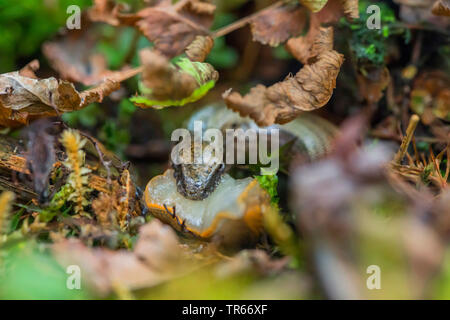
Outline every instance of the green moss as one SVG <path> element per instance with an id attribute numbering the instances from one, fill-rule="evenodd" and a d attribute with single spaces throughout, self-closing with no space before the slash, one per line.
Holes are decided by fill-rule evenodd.
<path id="1" fill-rule="evenodd" d="M 387 40 L 394 35 L 403 34 L 408 39 L 406 30 L 398 25 L 393 11 L 386 3 L 378 2 L 375 4 L 380 7 L 380 15 L 381 29 L 369 29 L 367 26 L 367 22 L 372 14 L 366 13 L 367 7 L 373 3 L 366 1 L 360 1 L 359 4 L 360 18 L 353 21 L 349 22 L 343 18 L 341 20 L 341 24 L 350 30 L 351 34 L 350 45 L 351 49 L 359 62 L 366 63 L 370 63 L 376 66 L 382 66 L 387 52 Z"/>
<path id="2" fill-rule="evenodd" d="M 42 222 L 48 222 L 52 220 L 56 216 L 61 213 L 68 200 L 70 195 L 72 194 L 74 190 L 70 184 L 65 184 L 53 197 L 50 202 L 48 207 L 42 210 L 39 215 Z"/>
<path id="3" fill-rule="evenodd" d="M 267 191 L 271 198 L 271 203 L 274 204 L 278 204 L 279 200 L 277 190 L 278 180 L 278 176 L 275 174 L 271 175 L 263 175 L 254 177 L 258 180 L 258 181 L 262 188 Z"/>

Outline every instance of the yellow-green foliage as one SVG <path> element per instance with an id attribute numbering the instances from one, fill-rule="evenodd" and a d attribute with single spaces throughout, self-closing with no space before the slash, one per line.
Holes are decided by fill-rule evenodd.
<path id="1" fill-rule="evenodd" d="M 69 196 L 68 200 L 75 203 L 74 209 L 77 214 L 84 214 L 84 206 L 88 205 L 88 202 L 85 196 L 91 190 L 87 187 L 88 183 L 88 178 L 87 174 L 91 171 L 88 168 L 84 167 L 85 161 L 85 154 L 82 149 L 86 142 L 86 139 L 82 139 L 79 133 L 76 131 L 68 129 L 62 133 L 61 142 L 65 147 L 67 155 L 67 159 L 64 164 L 71 172 L 68 178 L 68 182 L 74 190 L 72 194 Z"/>
<path id="2" fill-rule="evenodd" d="M 293 230 L 291 228 L 282 218 L 279 212 L 279 209 L 275 205 L 271 205 L 273 206 L 265 213 L 264 218 L 264 225 L 267 232 L 278 246 L 283 254 L 294 256 L 293 257 L 298 261 L 294 261 L 294 263 L 299 264 L 300 260 L 299 254 L 301 249 L 298 242 Z"/>
<path id="3" fill-rule="evenodd" d="M 13 202 L 15 196 L 13 192 L 8 191 L 4 191 L 0 196 L 0 236 L 8 232 L 9 230 L 10 218 L 12 202 Z"/>

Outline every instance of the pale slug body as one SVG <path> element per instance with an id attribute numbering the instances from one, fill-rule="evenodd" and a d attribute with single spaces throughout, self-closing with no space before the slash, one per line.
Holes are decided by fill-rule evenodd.
<path id="1" fill-rule="evenodd" d="M 296 119 L 284 125 L 275 125 L 274 127 L 280 129 L 280 147 L 292 140 L 295 153 L 300 153 L 309 159 L 313 160 L 326 154 L 331 150 L 331 143 L 337 132 L 337 128 L 332 124 L 324 119 L 309 113 L 305 113 Z M 177 182 L 178 191 L 187 198 L 193 200 L 201 200 L 206 198 L 210 193 L 214 191 L 225 171 L 224 164 L 212 163 L 210 164 L 185 164 L 173 165 L 174 171 L 174 176 Z M 223 130 L 228 129 L 236 129 L 240 128 L 246 130 L 250 128 L 257 129 L 259 128 L 252 119 L 240 117 L 239 114 L 232 111 L 223 106 L 209 106 L 193 114 L 188 123 L 187 127 L 190 131 L 194 131 L 194 121 L 202 121 L 203 125 L 203 130 L 210 128 L 215 128 Z"/>

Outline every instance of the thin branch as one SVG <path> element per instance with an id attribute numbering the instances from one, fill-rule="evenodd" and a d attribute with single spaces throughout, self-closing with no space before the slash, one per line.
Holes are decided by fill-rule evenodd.
<path id="1" fill-rule="evenodd" d="M 267 12 L 268 11 L 281 6 L 291 1 L 281 0 L 261 10 L 243 18 L 222 28 L 217 30 L 212 33 L 212 37 L 215 38 L 221 37 L 225 35 L 243 27 L 249 23 L 254 19 L 260 15 Z"/>
<path id="2" fill-rule="evenodd" d="M 394 158 L 394 163 L 399 164 L 404 157 L 408 147 L 410 143 L 414 132 L 420 119 L 418 115 L 414 114 L 415 115 L 412 115 L 409 121 L 408 127 L 406 131 L 406 136 L 404 136 L 401 144 L 400 148 Z"/>
<path id="3" fill-rule="evenodd" d="M 130 78 L 131 78 L 140 73 L 144 70 L 144 66 L 140 66 L 138 67 L 121 72 L 115 76 L 112 76 L 107 79 L 112 80 L 118 82 L 122 82 Z"/>

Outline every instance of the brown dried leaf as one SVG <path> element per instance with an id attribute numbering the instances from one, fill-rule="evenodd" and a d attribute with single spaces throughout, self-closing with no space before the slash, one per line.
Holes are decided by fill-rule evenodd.
<path id="1" fill-rule="evenodd" d="M 289 77 L 284 81 L 267 88 L 263 84 L 251 89 L 250 93 L 243 97 L 237 92 L 232 93 L 226 92 L 223 96 L 229 108 L 239 112 L 244 116 L 248 115 L 259 125 L 267 126 L 276 123 L 285 123 L 294 119 L 303 111 L 310 111 L 321 107 L 327 103 L 331 96 L 336 83 L 336 79 L 344 56 L 333 50 L 333 27 L 321 28 L 319 18 L 313 14 L 310 19 L 309 33 L 304 37 L 288 40 L 287 49 L 305 65 L 294 77 Z"/>
<path id="2" fill-rule="evenodd" d="M 155 219 L 152 222 L 141 227 L 139 231 L 139 239 L 134 248 L 135 255 L 148 266 L 162 273 L 169 273 L 180 269 L 178 264 L 183 257 L 183 253 L 179 245 L 175 232 L 170 227 Z"/>
<path id="3" fill-rule="evenodd" d="M 101 83 L 107 78 L 119 81 L 129 71 L 129 67 L 125 67 L 121 70 L 115 71 L 108 70 L 106 58 L 101 54 L 95 52 L 96 45 L 99 40 L 99 34 L 90 20 L 86 17 L 83 21 L 85 24 L 81 30 L 69 30 L 65 29 L 55 40 L 44 43 L 42 50 L 49 63 L 60 75 L 62 79 L 75 82 L 81 83 L 87 86 L 96 85 Z"/>
<path id="4" fill-rule="evenodd" d="M 202 36 L 198 35 L 192 43 L 186 48 L 186 52 L 185 52 L 188 58 L 192 61 L 203 62 L 209 54 L 213 48 L 214 42 L 213 38 L 209 36 Z"/>
<path id="5" fill-rule="evenodd" d="M 189 0 L 186 5 L 191 11 L 201 15 L 213 15 L 217 7 L 213 4 L 208 2 L 196 1 Z"/>
<path id="6" fill-rule="evenodd" d="M 150 8 L 144 9 L 137 14 L 142 18 L 135 24 L 139 29 L 150 41 L 154 42 L 156 50 L 157 50 L 170 57 L 176 56 L 182 53 L 187 46 L 194 40 L 196 35 L 208 35 L 208 28 L 212 25 L 213 15 L 208 11 L 198 11 L 201 6 L 200 1 L 189 1 L 186 6 L 180 8 L 176 5 L 172 5 L 170 1 L 163 1 L 158 6 Z"/>
<path id="7" fill-rule="evenodd" d="M 377 68 L 374 68 L 365 75 L 358 73 L 357 75 L 357 79 L 359 91 L 362 97 L 363 97 L 370 103 L 375 103 L 379 101 L 383 96 L 383 90 L 386 88 L 390 81 L 390 77 L 389 70 L 386 68 L 381 69 Z"/>
<path id="8" fill-rule="evenodd" d="M 44 117 L 57 115 L 59 113 L 74 111 L 82 108 L 92 102 L 100 102 L 105 96 L 118 89 L 120 84 L 114 81 L 108 80 L 97 87 L 83 92 L 80 94 L 70 82 L 57 79 L 53 77 L 45 79 L 37 79 L 23 76 L 17 71 L 0 75 L 0 126 L 11 127 L 18 127 L 26 124 L 31 120 Z"/>
<path id="9" fill-rule="evenodd" d="M 318 28 L 311 28 L 306 36 L 302 37 L 294 38 L 289 39 L 286 45 L 286 49 L 298 60 L 305 64 L 309 63 L 309 60 L 314 58 L 322 52 L 332 50 L 333 48 L 333 36 L 334 32 L 332 27 L 324 28 L 326 27 L 320 27 Z"/>
<path id="10" fill-rule="evenodd" d="M 102 102 L 104 98 L 120 88 L 120 83 L 113 80 L 107 79 L 105 81 L 96 87 L 83 91 L 80 95 L 81 100 L 79 108 L 81 108 L 95 102 Z"/>
<path id="11" fill-rule="evenodd" d="M 293 6 L 288 4 L 283 6 L 270 9 L 257 16 L 252 20 L 250 24 L 254 42 L 255 40 L 263 44 L 268 44 L 271 46 L 277 46 L 281 43 L 286 41 L 290 36 L 296 36 L 302 32 L 305 26 L 306 12 L 304 8 L 298 5 Z"/>
<path id="12" fill-rule="evenodd" d="M 94 5 L 88 12 L 88 15 L 91 21 L 99 21 L 107 23 L 114 26 L 118 26 L 125 23 L 123 17 L 127 15 L 120 14 L 127 9 L 126 5 L 122 3 L 117 4 L 112 0 L 95 0 Z"/>
<path id="13" fill-rule="evenodd" d="M 303 111 L 310 111 L 324 106 L 330 99 L 336 83 L 336 78 L 344 59 L 344 56 L 333 50 L 319 54 L 316 61 L 310 65 L 305 66 L 293 77 L 291 77 L 268 88 L 262 85 L 258 85 L 250 90 L 248 94 L 243 97 L 237 92 L 230 93 L 226 92 L 223 96 L 229 108 L 239 112 L 243 116 L 250 116 L 258 125 L 265 126 L 275 123 L 286 123 L 294 119 Z"/>
<path id="14" fill-rule="evenodd" d="M 322 10 L 313 14 L 311 19 L 316 19 L 323 23 L 333 23 L 338 21 L 343 15 L 348 19 L 355 19 L 359 18 L 358 0 L 329 0 Z"/>
<path id="15" fill-rule="evenodd" d="M 152 94 L 156 99 L 161 100 L 172 99 L 177 100 L 190 95 L 195 89 L 197 85 L 193 77 L 185 73 L 178 73 L 177 70 L 172 67 L 168 59 L 154 51 L 148 49 L 140 52 L 141 61 L 144 66 L 144 70 L 142 74 L 142 83 L 148 88 L 152 88 Z"/>
<path id="16" fill-rule="evenodd" d="M 5 118 L 16 122 L 19 124 L 26 124 L 30 118 L 38 117 L 43 114 L 48 115 L 54 115 L 56 109 L 63 111 L 72 111 L 77 108 L 81 100 L 77 92 L 71 83 L 53 78 L 43 79 L 35 79 L 21 76 L 18 71 L 0 75 L 0 108 L 11 110 L 7 113 Z M 0 125 L 6 126 L 9 124 L 1 121 Z"/>
<path id="17" fill-rule="evenodd" d="M 120 12 L 120 8 L 110 2 L 112 1 L 97 0 L 94 7 L 91 10 L 91 18 L 95 21 L 100 21 L 116 25 L 131 25 L 137 27 L 148 39 L 154 43 L 156 50 L 169 57 L 173 57 L 181 54 L 190 43 L 194 40 L 197 35 L 208 35 L 209 31 L 208 28 L 212 25 L 215 6 L 208 1 L 198 0 L 181 0 L 175 3 L 170 0 L 163 0 L 159 1 L 151 7 L 145 8 L 134 14 L 124 14 Z"/>
<path id="18" fill-rule="evenodd" d="M 434 4 L 432 8 L 432 12 L 434 15 L 441 16 L 445 16 L 450 17 L 450 1 L 448 0 L 437 0 Z"/>
<path id="19" fill-rule="evenodd" d="M 39 61 L 35 59 L 29 63 L 24 67 L 20 70 L 19 69 L 19 73 L 21 76 L 38 79 L 35 73 L 40 67 L 40 65 Z"/>
<path id="20" fill-rule="evenodd" d="M 352 19 L 356 19 L 359 18 L 358 0 L 342 0 L 340 1 L 343 9 L 344 15 L 348 18 Z"/>
<path id="21" fill-rule="evenodd" d="M 125 250 L 114 251 L 101 248 L 94 249 L 86 246 L 77 240 L 63 240 L 53 245 L 53 253 L 58 261 L 64 266 L 75 264 L 80 266 L 84 273 L 84 280 L 86 285 L 102 295 L 107 295 L 118 287 L 130 290 L 154 286 L 172 278 L 178 274 L 183 274 L 192 270 L 192 266 L 187 258 L 183 259 L 183 254 L 174 231 L 168 226 L 164 225 L 156 219 L 141 228 L 134 252 L 129 252 Z"/>

